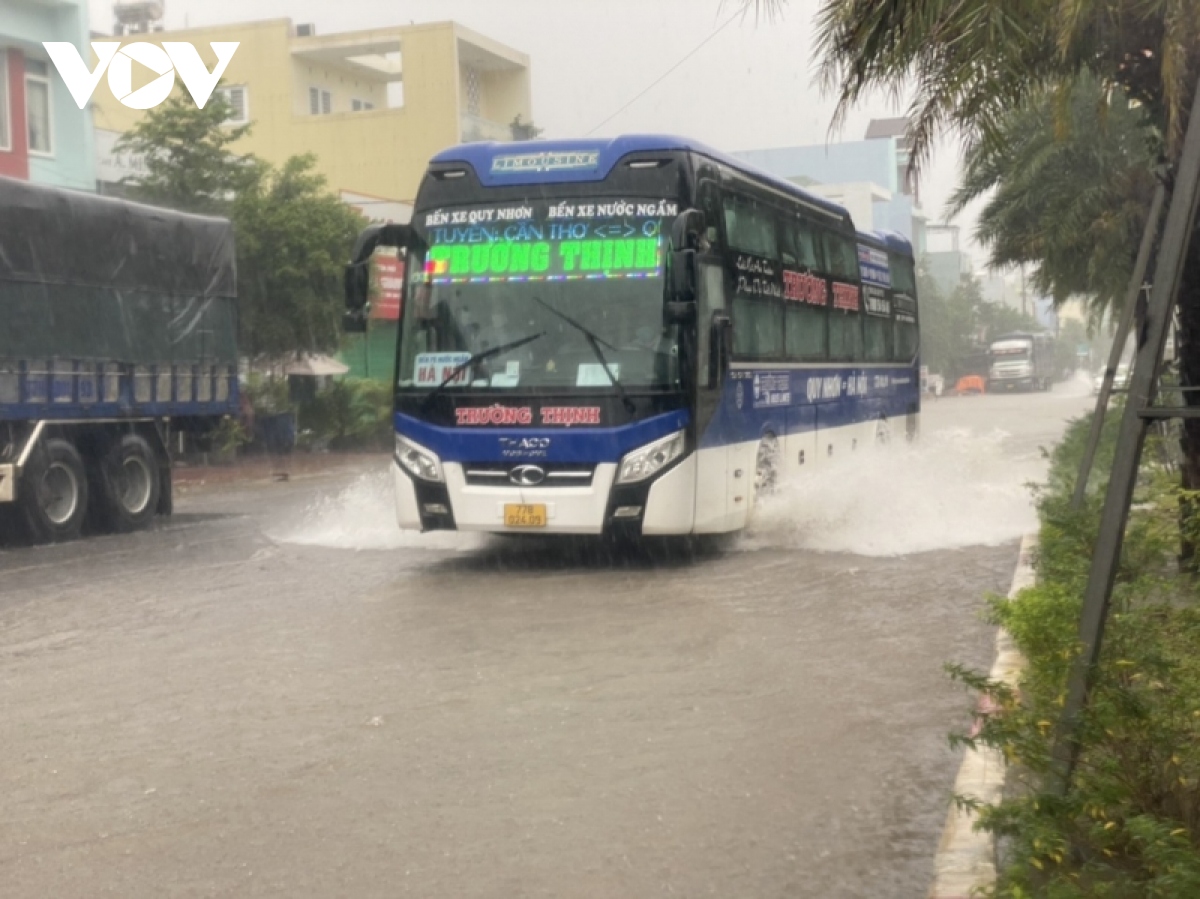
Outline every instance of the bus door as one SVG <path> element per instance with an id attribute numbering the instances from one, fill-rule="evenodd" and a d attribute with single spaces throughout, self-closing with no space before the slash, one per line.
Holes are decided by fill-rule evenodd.
<path id="1" fill-rule="evenodd" d="M 729 424 L 721 406 L 729 367 L 728 342 L 723 335 L 728 333 L 728 309 L 726 301 L 724 265 L 718 257 L 701 257 L 699 264 L 699 287 L 696 344 L 697 375 L 696 380 L 695 420 L 698 445 L 695 498 L 695 531 L 700 532 L 720 532 L 730 529 L 730 445 Z"/>

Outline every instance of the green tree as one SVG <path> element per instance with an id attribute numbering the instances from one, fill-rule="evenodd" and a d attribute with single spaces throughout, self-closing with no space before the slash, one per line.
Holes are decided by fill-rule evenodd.
<path id="1" fill-rule="evenodd" d="M 230 127 L 224 124 L 233 111 L 218 93 L 200 110 L 188 99 L 176 96 L 146 114 L 119 142 L 120 148 L 146 157 L 146 174 L 127 186 L 133 199 L 181 210 L 229 217 L 234 223 L 237 248 L 240 338 L 242 351 L 253 356 L 277 356 L 298 351 L 321 351 L 335 348 L 340 337 L 341 266 L 364 220 L 327 190 L 324 178 L 313 171 L 315 160 L 310 156 L 293 157 L 277 168 L 251 154 L 236 156 L 231 147 L 251 126 Z"/>
<path id="2" fill-rule="evenodd" d="M 296 351 L 327 351 L 338 346 L 342 305 L 340 276 L 347 252 L 364 223 L 360 215 L 326 190 L 324 178 L 312 171 L 316 160 L 311 156 L 291 157 L 279 170 L 261 165 L 259 177 L 236 197 L 231 207 L 237 238 L 239 305 L 244 353 L 273 356 Z"/>
<path id="3" fill-rule="evenodd" d="M 970 366 L 969 359 L 975 351 L 975 324 L 976 312 L 970 289 L 960 282 L 949 295 L 945 295 L 923 267 L 918 270 L 918 292 L 921 302 L 920 318 L 921 338 L 921 361 L 932 373 L 944 375 L 950 383 L 965 373 Z"/>
<path id="4" fill-rule="evenodd" d="M 1036 317 L 1002 303 L 990 303 L 981 301 L 977 308 L 977 327 L 985 346 L 1003 334 L 1014 332 L 1039 332 L 1047 330 Z"/>
<path id="5" fill-rule="evenodd" d="M 203 109 L 198 109 L 190 99 L 176 94 L 151 111 L 122 136 L 116 146 L 117 151 L 140 155 L 144 158 L 145 174 L 123 181 L 132 199 L 183 211 L 209 214 L 227 214 L 232 198 L 260 176 L 252 157 L 235 155 L 230 146 L 250 132 L 251 124 L 234 127 L 223 126 L 233 111 L 221 94 L 215 92 Z"/>
<path id="6" fill-rule="evenodd" d="M 1155 189 L 1156 136 L 1147 127 L 1141 110 L 1131 106 L 1121 89 L 1105 90 L 1093 77 L 1083 76 L 1062 107 L 1063 96 L 1044 91 L 999 120 L 999 140 L 976 144 L 966 155 L 962 184 L 951 200 L 951 213 L 958 213 L 969 203 L 990 193 L 979 220 L 977 236 L 990 249 L 992 266 L 1034 265 L 1033 285 L 1060 303 L 1073 295 L 1088 296 L 1095 314 L 1122 303 L 1147 214 L 1147 199 Z"/>

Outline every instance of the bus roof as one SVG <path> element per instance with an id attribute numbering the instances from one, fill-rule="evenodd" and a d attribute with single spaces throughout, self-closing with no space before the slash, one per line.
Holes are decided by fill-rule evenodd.
<path id="1" fill-rule="evenodd" d="M 870 232 L 858 232 L 859 240 L 907 257 L 912 257 L 912 246 L 910 241 L 900 233 L 886 230 L 877 230 Z"/>
<path id="2" fill-rule="evenodd" d="M 835 215 L 849 217 L 844 207 L 804 190 L 793 183 L 691 139 L 668 135 L 633 134 L 607 139 L 578 139 L 497 143 L 485 142 L 458 145 L 439 152 L 431 161 L 435 163 L 463 162 L 471 166 L 482 184 L 489 187 L 513 185 L 603 181 L 621 158 L 632 152 L 687 151 L 704 156 L 740 173 Z M 512 161 L 499 170 L 496 166 L 497 158 Z M 559 157 L 549 169 L 544 159 L 550 156 Z"/>

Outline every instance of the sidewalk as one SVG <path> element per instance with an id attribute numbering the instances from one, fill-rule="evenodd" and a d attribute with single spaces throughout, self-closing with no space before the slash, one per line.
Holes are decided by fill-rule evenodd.
<path id="1" fill-rule="evenodd" d="M 976 815 L 952 802 L 935 860 L 935 881 L 928 895 L 929 899 L 970 899 L 994 885 L 996 877 L 996 851 L 993 835 L 975 829 Z M 1007 769 L 1003 756 L 992 747 L 965 752 L 954 787 L 955 795 L 972 797 L 987 804 L 996 804 L 1002 797 Z M 1025 663 L 1010 636 L 1002 630 L 997 633 L 997 655 L 989 676 L 993 680 L 1002 681 L 1015 688 Z M 1037 543 L 1037 534 L 1031 534 L 1022 539 L 1016 568 L 1008 596 L 1013 599 L 1021 590 L 1034 584 L 1036 579 L 1033 558 Z"/>

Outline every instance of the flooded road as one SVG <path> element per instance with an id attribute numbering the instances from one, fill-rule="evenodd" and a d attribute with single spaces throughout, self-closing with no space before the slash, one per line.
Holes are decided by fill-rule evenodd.
<path id="1" fill-rule="evenodd" d="M 945 734 L 967 722 L 970 699 L 943 675 L 943 662 L 990 665 L 994 634 L 979 620 L 983 594 L 1008 588 L 1020 535 L 1035 523 L 1024 484 L 1043 469 L 1039 453 L 1089 401 L 1082 380 L 1044 393 L 945 399 L 927 404 L 918 447 L 862 458 L 780 492 L 744 537 L 698 551 L 667 543 L 639 555 L 595 546 L 452 535 L 402 535 L 391 525 L 390 486 L 377 460 L 329 477 L 199 490 L 182 495 L 175 519 L 152 532 L 62 546 L 0 551 L 0 877 L 4 897 L 316 896 L 684 896 L 923 897 L 957 765 Z"/>

